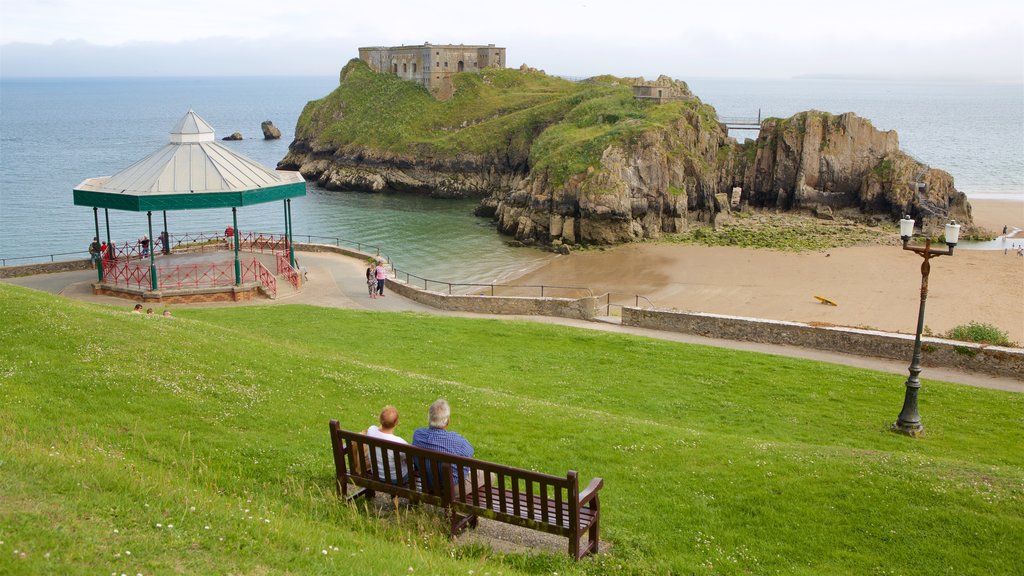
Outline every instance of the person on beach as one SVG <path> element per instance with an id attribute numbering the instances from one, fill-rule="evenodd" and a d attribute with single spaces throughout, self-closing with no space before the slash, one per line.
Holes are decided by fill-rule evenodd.
<path id="1" fill-rule="evenodd" d="M 366 270 L 366 281 L 368 289 L 369 297 L 372 299 L 376 298 L 377 283 L 375 269 L 373 266 L 369 266 Z"/>
<path id="2" fill-rule="evenodd" d="M 143 312 L 143 306 L 140 304 L 136 304 L 131 312 L 137 314 L 142 314 Z"/>
<path id="3" fill-rule="evenodd" d="M 148 316 L 152 316 L 154 312 L 154 309 L 151 307 L 147 309 L 146 313 Z"/>
<path id="4" fill-rule="evenodd" d="M 98 266 L 100 263 L 100 256 L 102 248 L 100 242 L 98 241 L 98 237 L 94 237 L 92 242 L 89 246 L 88 250 L 91 259 L 94 265 Z"/>
<path id="5" fill-rule="evenodd" d="M 406 461 L 395 462 L 395 452 L 386 452 L 387 466 L 382 465 L 385 461 L 385 451 L 380 448 L 376 448 L 376 460 L 378 464 L 378 476 L 382 481 L 394 484 L 405 483 L 408 479 L 408 471 Z M 375 425 L 370 426 L 366 433 L 369 436 L 407 445 L 408 442 L 394 433 L 399 421 L 399 415 L 397 409 L 391 405 L 387 405 L 382 410 L 379 416 L 379 427 Z"/>
<path id="6" fill-rule="evenodd" d="M 387 274 L 383 261 L 378 260 L 375 270 L 375 276 L 377 284 L 377 293 L 380 297 L 384 297 L 384 287 Z"/>
<path id="7" fill-rule="evenodd" d="M 141 239 L 140 238 L 141 256 L 144 258 L 149 256 L 149 247 L 150 241 L 147 234 L 146 236 L 145 233 Z"/>
<path id="8" fill-rule="evenodd" d="M 438 399 L 430 405 L 428 412 L 428 428 L 418 428 L 414 431 L 412 444 L 413 446 L 465 457 L 473 457 L 475 448 L 460 434 L 448 430 L 451 417 L 451 409 L 447 401 L 443 399 Z M 463 474 L 463 484 L 468 495 L 472 490 L 472 478 L 467 467 Z M 482 471 L 478 471 L 477 485 L 481 487 L 484 483 Z M 456 466 L 452 471 L 452 477 L 453 483 L 458 481 L 458 470 Z M 427 476 L 429 479 L 429 467 L 423 466 L 428 472 Z"/>

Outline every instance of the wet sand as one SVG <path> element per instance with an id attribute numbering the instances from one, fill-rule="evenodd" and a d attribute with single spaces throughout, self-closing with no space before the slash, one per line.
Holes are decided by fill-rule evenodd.
<path id="1" fill-rule="evenodd" d="M 896 246 L 868 246 L 799 253 L 738 248 L 649 243 L 627 245 L 603 251 L 587 251 L 560 256 L 515 282 L 587 286 L 597 295 L 613 292 L 613 302 L 634 302 L 634 295 L 643 295 L 656 307 L 744 316 L 860 327 L 907 333 L 915 332 L 919 301 L 921 258 Z M 1011 340 L 1024 344 L 1024 258 L 1002 252 L 958 250 L 954 256 L 932 259 L 925 325 L 936 335 L 971 321 L 992 323 L 1008 333 Z M 976 222 L 1000 232 L 1004 224 L 1024 228 L 1024 203 L 972 201 Z M 838 307 L 820 303 L 815 295 L 837 302 Z"/>
<path id="2" fill-rule="evenodd" d="M 974 222 L 978 225 L 996 234 L 1000 234 L 1004 226 L 1015 227 L 1022 230 L 1016 234 L 1016 238 L 1024 238 L 1024 202 L 1020 202 L 1001 200 L 970 200 Z"/>

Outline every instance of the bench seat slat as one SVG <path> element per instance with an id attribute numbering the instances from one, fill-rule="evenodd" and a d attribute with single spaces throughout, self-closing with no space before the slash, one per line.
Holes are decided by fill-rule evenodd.
<path id="1" fill-rule="evenodd" d="M 484 493 L 479 496 L 481 503 L 492 501 L 494 503 L 485 507 L 490 510 L 497 513 L 560 527 L 569 530 L 569 509 L 566 503 L 556 504 L 555 500 L 549 499 L 545 502 L 540 495 L 534 495 L 530 497 L 523 493 L 519 494 L 519 508 L 522 513 L 516 514 L 510 513 L 515 507 L 511 493 L 507 491 L 503 507 L 501 503 L 502 499 L 497 488 L 492 488 L 489 499 L 485 489 L 480 490 Z M 591 525 L 596 515 L 589 508 L 583 507 L 580 511 L 580 530 L 585 529 Z M 472 505 L 473 500 L 470 496 L 467 501 L 463 502 Z M 551 522 L 552 517 L 559 518 L 558 522 Z"/>

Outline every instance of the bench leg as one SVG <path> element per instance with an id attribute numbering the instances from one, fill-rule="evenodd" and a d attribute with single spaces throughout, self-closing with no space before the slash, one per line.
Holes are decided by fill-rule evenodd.
<path id="1" fill-rule="evenodd" d="M 460 515 L 453 509 L 449 512 L 450 526 L 450 533 L 452 537 L 456 536 L 459 533 L 468 525 L 475 528 L 478 520 L 476 515 Z"/>
<path id="2" fill-rule="evenodd" d="M 592 526 L 588 530 L 588 545 L 589 553 L 596 555 L 599 551 L 599 524 L 600 518 L 599 516 L 594 519 Z"/>

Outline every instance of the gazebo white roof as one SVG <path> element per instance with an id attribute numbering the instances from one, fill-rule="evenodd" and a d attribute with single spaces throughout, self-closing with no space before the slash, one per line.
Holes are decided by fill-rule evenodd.
<path id="1" fill-rule="evenodd" d="M 75 204 L 130 210 L 164 210 L 239 206 L 305 195 L 305 181 L 298 172 L 273 170 L 231 150 L 216 141 L 214 128 L 190 109 L 172 130 L 168 144 L 112 176 L 89 178 L 75 188 Z"/>

